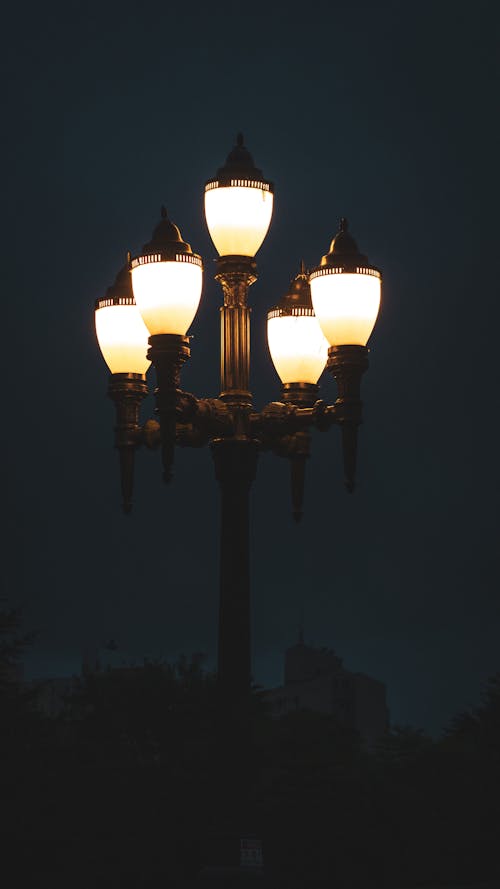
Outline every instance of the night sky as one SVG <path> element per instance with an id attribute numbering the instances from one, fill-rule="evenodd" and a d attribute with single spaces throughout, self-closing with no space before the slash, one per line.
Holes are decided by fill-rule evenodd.
<path id="1" fill-rule="evenodd" d="M 174 483 L 162 485 L 159 452 L 137 452 L 134 514 L 121 514 L 117 456 L 113 449 L 114 407 L 106 396 L 108 373 L 94 337 L 93 303 L 111 285 L 128 249 L 136 252 L 150 237 L 163 203 L 205 265 L 203 299 L 192 329 L 192 359 L 182 375 L 182 388 L 200 395 L 218 395 L 220 289 L 211 276 L 215 254 L 203 218 L 203 184 L 221 166 L 240 129 L 258 167 L 275 183 L 274 217 L 258 258 L 259 280 L 252 288 L 252 384 L 257 408 L 279 397 L 279 383 L 267 351 L 265 313 L 283 295 L 302 258 L 309 267 L 318 264 L 345 214 L 361 249 L 384 273 L 383 304 L 370 344 L 370 368 L 363 381 L 365 419 L 360 434 L 358 489 L 352 497 L 343 488 L 339 429 L 314 434 L 302 526 L 291 521 L 287 462 L 263 454 L 251 500 L 254 679 L 267 686 L 281 682 L 283 652 L 296 638 L 302 608 L 306 642 L 334 647 L 348 668 L 386 681 L 392 721 L 438 731 L 455 712 L 478 702 L 483 681 L 500 668 L 498 334 L 500 319 L 498 283 L 498 30 L 494 2 L 417 4 L 394 3 L 309 5 L 300 14 L 267 7 L 192 7 L 154 3 L 93 6 L 79 2 L 19 16 L 3 34 L 10 49 L 4 123 L 13 150 L 3 171 L 7 228 L 14 242 L 4 268 L 4 297 L 14 321 L 7 345 L 7 409 L 4 421 L 7 533 L 4 578 L 8 601 L 24 606 L 24 626 L 39 633 L 27 660 L 28 677 L 79 673 L 83 649 L 114 638 L 125 657 L 164 656 L 203 651 L 215 662 L 218 571 L 218 494 L 209 449 L 177 451 Z M 322 377 L 322 398 L 335 399 L 335 383 Z M 153 415 L 152 394 L 142 418 Z"/>

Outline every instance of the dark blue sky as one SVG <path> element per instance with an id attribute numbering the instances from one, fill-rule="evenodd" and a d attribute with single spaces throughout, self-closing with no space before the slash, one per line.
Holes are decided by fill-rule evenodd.
<path id="1" fill-rule="evenodd" d="M 163 202 L 184 236 L 205 260 L 205 284 L 183 387 L 200 395 L 217 395 L 220 291 L 210 275 L 215 254 L 203 220 L 203 188 L 242 131 L 258 165 L 275 183 L 275 213 L 268 236 L 257 257 L 260 276 L 253 288 L 252 381 L 257 407 L 279 396 L 265 338 L 265 312 L 283 294 L 302 257 L 310 267 L 326 252 L 341 215 L 347 215 L 360 247 L 384 273 L 383 306 L 371 342 L 370 368 L 364 380 L 365 423 L 361 431 L 358 490 L 352 498 L 344 493 L 338 431 L 315 436 L 302 527 L 292 525 L 285 462 L 263 455 L 252 500 L 254 674 L 263 685 L 280 682 L 283 649 L 295 639 L 302 605 L 307 641 L 334 647 L 348 666 L 386 681 L 393 720 L 437 730 L 455 711 L 477 702 L 482 682 L 500 667 L 498 508 L 499 480 L 498 359 L 498 61 L 494 2 L 474 4 L 332 4 L 299 12 L 247 9 L 248 20 L 228 6 L 189 12 L 163 3 L 94 7 L 80 3 L 12 19 L 5 119 L 13 150 L 4 169 L 9 227 L 15 239 L 3 284 L 14 322 L 9 351 L 6 593 L 12 602 L 24 604 L 25 625 L 40 632 L 27 664 L 31 676 L 77 671 L 83 647 L 113 638 L 130 655 L 215 652 L 218 550 L 218 496 L 209 451 L 179 452 L 172 487 L 162 487 L 158 454 L 138 453 L 134 513 L 127 519 L 120 513 L 117 460 L 112 448 L 113 406 L 106 397 L 107 371 L 94 339 L 93 304 L 115 277 L 127 251 L 148 241 Z M 336 387 L 325 377 L 321 396 L 333 400 Z"/>

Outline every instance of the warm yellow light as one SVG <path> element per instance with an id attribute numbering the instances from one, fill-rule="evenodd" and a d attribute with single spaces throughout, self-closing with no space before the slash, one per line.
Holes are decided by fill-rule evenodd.
<path id="1" fill-rule="evenodd" d="M 146 357 L 148 346 L 148 332 L 137 307 L 132 301 L 118 304 L 110 300 L 102 299 L 95 312 L 95 325 L 98 344 L 111 373 L 134 373 L 145 374 L 151 364 Z"/>
<path id="2" fill-rule="evenodd" d="M 152 256 L 142 256 L 133 261 L 131 273 L 134 296 L 141 315 L 151 335 L 167 333 L 185 335 L 195 316 L 200 301 L 202 285 L 202 269 L 201 260 L 192 254 L 180 254 L 175 261 L 155 261 Z"/>
<path id="3" fill-rule="evenodd" d="M 283 384 L 288 383 L 307 383 L 316 384 L 326 364 L 328 349 L 328 343 L 323 334 L 316 317 L 312 313 L 307 315 L 301 314 L 294 314 L 278 315 L 268 318 L 267 334 L 270 353 L 277 372 Z"/>
<path id="4" fill-rule="evenodd" d="M 314 310 L 322 330 L 330 345 L 366 345 L 374 327 L 380 306 L 381 280 L 378 274 L 339 272 L 325 268 L 317 272 L 313 272 L 310 279 L 311 295 Z"/>
<path id="5" fill-rule="evenodd" d="M 266 183 L 261 183 L 267 187 L 260 187 L 260 182 L 251 187 L 243 185 L 219 186 L 209 182 L 205 192 L 205 212 L 207 225 L 214 244 L 220 256 L 237 255 L 253 257 L 261 246 L 269 228 L 273 206 L 273 195 Z"/>

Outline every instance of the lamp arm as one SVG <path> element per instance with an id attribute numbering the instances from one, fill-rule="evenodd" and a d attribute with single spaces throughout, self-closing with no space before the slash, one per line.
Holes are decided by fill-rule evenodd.
<path id="1" fill-rule="evenodd" d="M 297 449 L 300 435 L 312 427 L 325 432 L 333 425 L 342 421 L 338 405 L 329 405 L 319 399 L 312 407 L 304 408 L 280 402 L 271 402 L 259 412 L 245 413 L 244 421 L 250 435 L 258 439 L 262 450 L 272 450 L 276 455 L 289 457 Z M 233 406 L 218 398 L 199 398 L 188 392 L 177 390 L 176 413 L 176 443 L 182 446 L 198 447 L 219 436 L 232 436 L 241 432 L 242 416 Z M 155 419 L 148 419 L 141 427 L 137 427 L 135 434 L 137 446 L 142 444 L 153 450 L 161 444 L 160 425 Z"/>
<path id="2" fill-rule="evenodd" d="M 228 404 L 218 398 L 198 398 L 190 393 L 179 390 L 177 400 L 177 422 L 183 424 L 190 424 L 204 432 L 210 437 L 222 434 L 231 434 L 233 430 L 233 422 L 230 408 Z"/>
<path id="3" fill-rule="evenodd" d="M 200 399 L 190 393 L 180 390 L 176 390 L 176 408 L 175 443 L 180 446 L 200 447 L 208 443 L 212 438 L 224 435 L 233 435 L 235 430 L 235 422 L 228 405 L 218 398 L 204 398 Z M 135 430 L 136 444 L 145 446 L 149 449 L 157 449 L 161 443 L 161 425 L 156 419 L 148 419 L 143 425 Z"/>
<path id="4" fill-rule="evenodd" d="M 258 436 L 262 435 L 277 439 L 313 427 L 321 431 L 325 431 L 338 421 L 336 405 L 327 405 L 323 400 L 319 400 L 311 407 L 297 407 L 296 405 L 279 402 L 272 402 L 267 405 L 258 413 L 250 413 L 250 423 L 252 432 Z"/>

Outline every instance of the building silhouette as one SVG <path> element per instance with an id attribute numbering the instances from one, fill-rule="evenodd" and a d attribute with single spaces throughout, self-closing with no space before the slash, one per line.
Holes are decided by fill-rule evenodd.
<path id="1" fill-rule="evenodd" d="M 339 723 L 358 732 L 363 742 L 370 748 L 389 728 L 389 712 L 387 707 L 385 684 L 364 674 L 344 669 L 341 659 L 331 649 L 315 647 L 305 644 L 301 630 L 298 642 L 286 650 L 284 662 L 284 685 L 264 691 L 264 699 L 270 704 L 273 715 L 279 717 L 289 712 L 306 709 L 335 716 Z"/>
<path id="2" fill-rule="evenodd" d="M 273 716 L 278 717 L 297 710 L 308 710 L 333 715 L 341 725 L 358 732 L 365 744 L 370 748 L 389 728 L 389 714 L 386 701 L 386 688 L 384 683 L 364 674 L 345 669 L 341 658 L 331 649 L 314 647 L 305 643 L 301 629 L 298 642 L 287 649 L 284 658 L 284 684 L 278 687 L 263 690 L 263 698 L 269 705 Z M 147 658 L 132 658 L 120 650 L 112 640 L 103 646 L 88 647 L 83 653 L 80 676 L 59 677 L 29 682 L 30 686 L 36 688 L 36 706 L 48 716 L 55 717 L 61 713 L 66 699 L 75 689 L 80 679 L 113 671 L 131 673 L 149 662 Z"/>

